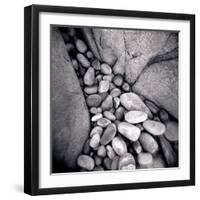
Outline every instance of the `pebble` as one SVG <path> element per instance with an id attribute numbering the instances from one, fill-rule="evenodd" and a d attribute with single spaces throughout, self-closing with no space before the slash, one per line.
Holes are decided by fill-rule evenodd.
<path id="1" fill-rule="evenodd" d="M 94 69 L 96 70 L 100 70 L 101 68 L 100 62 L 96 59 L 95 58 L 92 62 L 92 64 L 91 64 Z"/>
<path id="2" fill-rule="evenodd" d="M 75 43 L 77 50 L 81 53 L 85 53 L 87 49 L 87 47 L 85 43 L 86 42 L 81 41 L 83 40 L 77 39 Z"/>
<path id="3" fill-rule="evenodd" d="M 122 107 L 118 107 L 115 112 L 116 119 L 118 120 L 122 120 L 124 115 L 125 109 Z"/>
<path id="4" fill-rule="evenodd" d="M 90 152 L 90 144 L 89 146 L 90 140 L 89 139 L 85 141 L 87 142 L 84 143 L 83 150 L 84 155 L 85 154 L 89 154 Z"/>
<path id="5" fill-rule="evenodd" d="M 108 159 L 109 158 L 112 160 L 115 156 L 116 155 L 113 149 L 110 145 L 107 145 L 106 147 Z"/>
<path id="6" fill-rule="evenodd" d="M 164 135 L 170 142 L 174 142 L 178 141 L 178 123 L 174 121 L 168 121 L 165 123 L 166 127 L 166 132 L 165 130 Z"/>
<path id="7" fill-rule="evenodd" d="M 105 146 L 102 145 L 98 147 L 97 154 L 98 156 L 104 158 L 106 155 L 106 150 Z"/>
<path id="8" fill-rule="evenodd" d="M 100 107 L 98 107 L 97 110 L 98 113 L 101 113 L 102 112 L 102 108 Z"/>
<path id="9" fill-rule="evenodd" d="M 130 85 L 127 83 L 123 83 L 122 88 L 123 91 L 125 92 L 129 92 L 130 90 Z"/>
<path id="10" fill-rule="evenodd" d="M 95 107 L 91 107 L 89 111 L 91 112 L 89 113 L 95 114 L 99 113 L 98 112 L 97 108 Z"/>
<path id="11" fill-rule="evenodd" d="M 125 116 L 124 115 L 126 121 L 132 124 L 137 124 L 145 121 L 146 119 L 147 121 L 148 116 L 145 112 L 141 111 L 130 111 L 126 113 Z"/>
<path id="12" fill-rule="evenodd" d="M 115 88 L 117 87 L 111 82 L 109 84 L 109 89 L 110 91 L 114 89 Z"/>
<path id="13" fill-rule="evenodd" d="M 96 134 L 99 134 L 101 136 L 103 132 L 103 128 L 99 126 L 95 126 L 91 131 L 90 133 L 90 137 L 91 137 Z"/>
<path id="14" fill-rule="evenodd" d="M 123 77 L 120 75 L 116 75 L 113 79 L 113 83 L 118 87 L 120 87 L 123 83 Z"/>
<path id="15" fill-rule="evenodd" d="M 153 114 L 157 114 L 159 111 L 160 110 L 158 106 L 157 106 L 152 102 L 148 100 L 145 100 L 145 103 L 146 105 L 150 110 Z"/>
<path id="16" fill-rule="evenodd" d="M 121 170 L 134 170 L 136 168 L 135 165 L 135 160 L 132 154 L 128 153 L 126 153 L 121 156 L 120 157 L 118 163 L 118 169 Z"/>
<path id="17" fill-rule="evenodd" d="M 110 125 L 111 121 L 105 118 L 102 118 L 97 121 L 97 125 L 100 126 L 104 128 L 108 126 L 109 123 Z"/>
<path id="18" fill-rule="evenodd" d="M 97 121 L 104 116 L 100 113 L 98 113 L 92 117 L 91 120 L 92 122 L 96 122 Z"/>
<path id="19" fill-rule="evenodd" d="M 108 64 L 104 63 L 102 64 L 101 65 L 101 73 L 106 74 L 104 75 L 108 75 L 112 74 L 112 70 L 110 66 Z"/>
<path id="20" fill-rule="evenodd" d="M 167 112 L 166 111 L 162 109 L 161 111 L 160 109 L 159 116 L 162 122 L 165 122 L 169 120 L 169 116 Z"/>
<path id="21" fill-rule="evenodd" d="M 91 156 L 85 155 L 80 155 L 77 160 L 77 165 L 82 168 L 87 170 L 91 170 L 89 171 L 93 170 L 93 169 L 95 165 L 93 158 L 89 157 Z"/>
<path id="22" fill-rule="evenodd" d="M 164 157 L 168 167 L 173 167 L 177 166 L 178 160 L 177 156 L 171 145 L 164 136 L 161 136 L 157 139 L 159 139 L 160 146 L 161 146 Z"/>
<path id="23" fill-rule="evenodd" d="M 130 93 L 125 93 L 120 96 L 120 100 L 122 105 L 128 110 L 130 111 L 133 110 L 137 110 L 142 111 L 148 114 L 149 117 L 152 118 L 152 115 L 149 109 L 148 108 L 141 99 L 138 95 L 132 92 L 128 92 Z"/>
<path id="24" fill-rule="evenodd" d="M 101 96 L 100 96 L 96 94 L 91 94 L 93 95 L 89 95 L 86 99 L 87 105 L 90 107 L 98 107 L 100 105 L 101 101 Z"/>
<path id="25" fill-rule="evenodd" d="M 106 128 L 101 138 L 100 143 L 103 145 L 105 145 L 112 141 L 112 140 L 115 136 L 116 134 L 116 130 L 117 132 L 115 124 L 111 123 L 106 127 Z"/>
<path id="26" fill-rule="evenodd" d="M 78 70 L 79 68 L 79 67 L 78 63 L 76 59 L 72 59 L 72 64 L 75 70 Z"/>
<path id="27" fill-rule="evenodd" d="M 113 99 L 111 95 L 108 95 L 102 103 L 101 106 L 102 110 L 105 111 L 103 110 L 108 110 L 113 107 Z"/>
<path id="28" fill-rule="evenodd" d="M 138 140 L 134 142 L 133 142 L 132 146 L 134 150 L 137 154 L 141 153 L 142 151 L 143 150 L 141 145 L 139 141 Z"/>
<path id="29" fill-rule="evenodd" d="M 112 142 L 112 146 L 114 150 L 116 153 L 117 154 L 121 156 L 122 155 L 127 152 L 127 146 L 125 142 L 122 138 L 117 136 L 118 137 L 113 138 Z"/>
<path id="30" fill-rule="evenodd" d="M 94 157 L 95 164 L 96 166 L 100 166 L 101 165 L 103 160 L 102 159 L 102 158 L 96 155 Z"/>
<path id="31" fill-rule="evenodd" d="M 94 149 L 98 147 L 99 145 L 100 139 L 100 135 L 99 134 L 95 134 L 91 137 L 90 142 L 90 147 L 92 147 Z"/>
<path id="32" fill-rule="evenodd" d="M 151 154 L 149 153 L 140 153 L 139 155 L 138 153 L 137 160 L 140 167 L 141 168 L 148 168 L 152 167 L 153 162 L 153 158 Z"/>
<path id="33" fill-rule="evenodd" d="M 107 80 L 107 81 L 111 82 L 113 78 L 113 77 L 112 73 L 111 75 L 105 75 L 103 76 L 103 80 Z"/>
<path id="34" fill-rule="evenodd" d="M 84 92 L 87 94 L 93 94 L 97 93 L 98 89 L 98 87 L 96 86 L 89 86 L 84 88 Z"/>
<path id="35" fill-rule="evenodd" d="M 119 156 L 115 156 L 112 160 L 111 167 L 112 170 L 117 170 L 118 168 L 118 164 L 120 156 L 119 158 Z"/>
<path id="36" fill-rule="evenodd" d="M 108 93 L 106 92 L 102 93 L 99 93 L 100 97 L 101 96 L 103 102 L 105 99 L 108 95 Z"/>
<path id="37" fill-rule="evenodd" d="M 164 124 L 160 122 L 152 120 L 147 120 L 143 122 L 143 125 L 144 129 L 145 129 L 150 133 L 155 136 L 157 136 L 161 135 L 165 132 L 166 128 Z"/>
<path id="38" fill-rule="evenodd" d="M 103 164 L 104 162 L 104 167 L 108 170 L 112 169 L 111 168 L 111 166 L 112 160 L 107 157 L 105 158 L 104 159 Z"/>
<path id="39" fill-rule="evenodd" d="M 77 55 L 77 59 L 82 66 L 86 68 L 89 68 L 90 66 L 90 62 L 89 61 L 83 54 L 79 53 Z"/>
<path id="40" fill-rule="evenodd" d="M 121 94 L 121 90 L 119 88 L 115 88 L 111 90 L 110 94 L 113 98 L 116 97 L 120 96 Z"/>
<path id="41" fill-rule="evenodd" d="M 141 134 L 139 140 L 139 141 L 141 144 L 144 150 L 152 154 L 156 154 L 158 152 L 159 148 L 157 141 L 149 134 L 145 132 L 144 132 L 142 133 Z"/>
<path id="42" fill-rule="evenodd" d="M 110 120 L 113 121 L 115 121 L 116 117 L 115 116 L 112 112 L 108 111 L 104 111 L 104 114 L 103 112 L 104 117 L 105 117 Z"/>
<path id="43" fill-rule="evenodd" d="M 114 107 L 116 110 L 119 106 L 120 104 L 120 99 L 118 97 L 114 97 L 113 100 Z"/>
<path id="44" fill-rule="evenodd" d="M 119 123 L 118 127 L 118 131 L 124 136 L 128 139 L 132 141 L 137 141 L 140 136 L 141 132 L 139 128 L 129 123 L 125 122 L 120 122 L 122 123 Z"/>
<path id="45" fill-rule="evenodd" d="M 158 154 L 154 156 L 153 159 L 153 163 L 152 167 L 155 168 L 165 168 L 166 166 L 165 162 L 160 154 Z"/>
<path id="46" fill-rule="evenodd" d="M 91 51 L 87 51 L 86 55 L 88 59 L 89 57 L 89 59 L 93 58 L 93 53 Z"/>
<path id="47" fill-rule="evenodd" d="M 103 93 L 108 91 L 109 89 L 109 81 L 105 80 L 101 80 L 99 84 L 99 93 Z"/>
<path id="48" fill-rule="evenodd" d="M 86 72 L 84 76 L 84 80 L 83 78 L 85 84 L 89 86 L 92 86 L 95 82 L 95 72 L 93 68 L 91 66 Z"/>

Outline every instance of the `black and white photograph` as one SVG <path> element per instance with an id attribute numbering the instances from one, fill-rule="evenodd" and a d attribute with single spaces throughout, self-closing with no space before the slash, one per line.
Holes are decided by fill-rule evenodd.
<path id="1" fill-rule="evenodd" d="M 194 15 L 184 14 L 90 8 L 83 8 L 56 6 L 34 5 L 25 8 L 25 118 L 24 146 L 25 150 L 24 159 L 24 177 L 25 193 L 33 195 L 105 191 L 195 185 L 195 180 L 195 85 L 195 70 L 194 66 L 195 54 L 194 36 L 195 20 Z"/>
<path id="2" fill-rule="evenodd" d="M 178 112 L 178 96 L 179 60 L 178 56 L 179 48 L 178 43 L 179 31 L 153 30 L 146 30 L 94 27 L 80 27 L 51 25 L 51 32 L 51 109 L 51 137 L 52 173 L 107 171 L 112 170 L 131 170 L 134 174 L 135 170 L 146 169 L 156 170 L 162 168 L 172 168 L 179 167 L 179 138 L 178 129 L 179 125 Z"/>

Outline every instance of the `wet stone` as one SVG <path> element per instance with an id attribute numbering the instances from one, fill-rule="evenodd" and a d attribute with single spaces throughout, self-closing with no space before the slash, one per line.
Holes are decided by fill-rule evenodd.
<path id="1" fill-rule="evenodd" d="M 105 118 L 102 118 L 97 121 L 97 125 L 103 127 L 104 128 L 108 126 L 111 122 L 111 121 Z"/>
<path id="2" fill-rule="evenodd" d="M 157 136 L 161 135 L 165 132 L 166 128 L 164 124 L 160 122 L 152 120 L 145 120 L 147 121 L 143 122 L 143 126 L 147 131 L 153 135 Z"/>
<path id="3" fill-rule="evenodd" d="M 89 86 L 92 86 L 95 82 L 95 72 L 93 68 L 91 66 L 87 71 L 84 76 L 84 83 Z"/>
<path id="4" fill-rule="evenodd" d="M 95 94 L 91 95 L 89 95 L 86 99 L 87 105 L 90 107 L 98 107 L 100 105 L 101 101 L 101 97 L 99 95 Z"/>

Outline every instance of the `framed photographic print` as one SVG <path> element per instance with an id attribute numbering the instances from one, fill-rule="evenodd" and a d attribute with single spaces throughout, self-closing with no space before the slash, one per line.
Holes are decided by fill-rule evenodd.
<path id="1" fill-rule="evenodd" d="M 195 181 L 195 15 L 183 14 L 88 8 L 33 5 L 25 8 L 25 116 L 24 123 L 25 127 L 24 138 L 24 192 L 32 195 L 83 192 L 148 188 L 194 185 Z"/>

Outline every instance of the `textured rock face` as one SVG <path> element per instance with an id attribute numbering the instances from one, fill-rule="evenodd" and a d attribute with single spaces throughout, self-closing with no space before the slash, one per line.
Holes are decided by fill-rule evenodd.
<path id="1" fill-rule="evenodd" d="M 127 30 L 105 29 L 92 29 L 86 28 L 83 30 L 90 47 L 94 53 L 96 57 L 102 61 L 107 63 L 112 66 L 116 63 L 118 65 L 114 67 L 114 72 L 121 74 L 125 73 L 125 77 L 127 81 L 132 84 L 135 82 L 142 71 L 149 62 L 158 62 L 161 60 L 167 60 L 173 58 L 177 56 L 177 52 L 176 50 L 178 42 L 176 33 L 172 33 L 165 31 L 147 31 Z"/>
<path id="2" fill-rule="evenodd" d="M 146 68 L 137 81 L 133 88 L 136 92 L 144 96 L 155 103 L 159 106 L 166 109 L 167 111 L 177 119 L 178 119 L 178 65 L 177 60 L 170 60 L 172 61 L 167 61 L 154 64 Z"/>
<path id="3" fill-rule="evenodd" d="M 58 29 L 54 28 L 52 34 L 52 63 L 51 70 L 52 68 L 51 103 L 51 124 L 53 151 L 53 158 L 56 162 L 60 162 L 64 164 L 69 170 L 74 170 L 76 167 L 76 163 L 77 157 L 80 153 L 82 149 L 84 143 L 88 136 L 90 124 L 89 123 L 89 115 L 83 94 L 69 57 L 67 53 L 65 45 L 62 37 Z"/>

